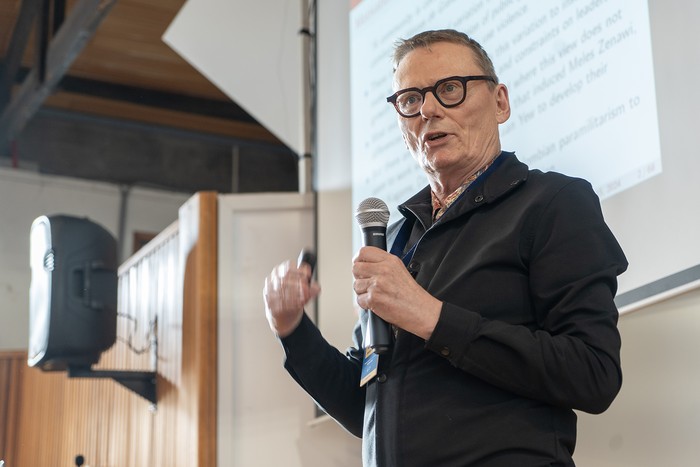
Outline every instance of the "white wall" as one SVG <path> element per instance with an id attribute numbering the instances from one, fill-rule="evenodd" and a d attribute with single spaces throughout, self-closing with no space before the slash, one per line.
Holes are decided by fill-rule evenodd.
<path id="1" fill-rule="evenodd" d="M 700 461 L 700 361 L 700 290 L 694 290 L 648 308 L 624 315 L 619 325 L 623 341 L 622 355 L 623 375 L 623 386 L 620 394 L 609 410 L 602 415 L 594 416 L 582 414 L 579 419 L 579 444 L 574 458 L 580 466 L 607 467 L 696 467 Z"/>
<path id="2" fill-rule="evenodd" d="M 360 442 L 331 421 L 315 423 L 315 408 L 312 401 L 282 367 L 283 351 L 270 330 L 264 314 L 262 293 L 263 279 L 283 258 L 295 258 L 299 251 L 313 242 L 313 198 L 311 194 L 278 194 L 223 195 L 219 197 L 219 240 L 218 385 L 217 456 L 219 466 L 304 467 L 359 466 Z M 314 309 L 306 309 L 312 315 Z"/>
<path id="3" fill-rule="evenodd" d="M 28 343 L 29 287 L 30 279 L 29 256 L 29 230 L 34 219 L 40 215 L 65 214 L 88 217 L 103 226 L 117 238 L 121 194 L 118 186 L 112 184 L 89 182 L 62 177 L 56 177 L 10 169 L 0 169 L 0 350 L 15 349 L 26 349 Z M 133 231 L 157 233 L 177 219 L 178 208 L 190 195 L 136 188 L 130 192 L 126 225 L 125 251 L 131 252 Z"/>
<path id="4" fill-rule="evenodd" d="M 323 291 L 319 299 L 319 326 L 325 337 L 342 351 L 351 344 L 351 331 L 356 319 L 354 296 L 352 285 L 351 262 L 354 255 L 352 241 L 353 230 L 358 228 L 353 215 L 351 184 L 350 111 L 349 78 L 349 31 L 347 2 L 318 2 L 318 104 L 316 182 L 318 205 L 318 227 L 317 231 L 318 257 L 318 275 Z"/>

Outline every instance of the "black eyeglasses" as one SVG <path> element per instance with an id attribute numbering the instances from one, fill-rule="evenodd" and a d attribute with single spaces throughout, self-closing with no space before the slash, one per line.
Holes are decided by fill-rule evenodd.
<path id="1" fill-rule="evenodd" d="M 463 102 L 466 96 L 467 82 L 471 81 L 484 80 L 496 83 L 496 79 L 491 76 L 481 75 L 474 76 L 455 76 L 442 79 L 438 81 L 432 86 L 421 88 L 409 88 L 400 90 L 387 98 L 387 102 L 392 103 L 400 116 L 407 118 L 411 118 L 419 115 L 427 92 L 432 92 L 438 101 L 443 107 L 448 108 L 456 107 Z"/>

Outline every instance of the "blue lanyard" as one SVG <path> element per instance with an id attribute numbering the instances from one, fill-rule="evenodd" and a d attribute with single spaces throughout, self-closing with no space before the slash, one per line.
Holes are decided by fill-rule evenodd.
<path id="1" fill-rule="evenodd" d="M 416 250 L 417 244 L 413 245 L 409 251 L 404 256 L 403 251 L 409 239 L 414 221 L 410 221 L 405 219 L 391 247 L 391 253 L 401 258 L 407 268 Z"/>

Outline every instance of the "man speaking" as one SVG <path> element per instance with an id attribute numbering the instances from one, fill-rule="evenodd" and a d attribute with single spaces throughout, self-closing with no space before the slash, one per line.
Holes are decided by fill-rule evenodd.
<path id="1" fill-rule="evenodd" d="M 394 107 L 406 147 L 427 176 L 428 186 L 398 207 L 403 218 L 388 228 L 388 251 L 367 245 L 359 250 L 352 267 L 358 304 L 390 325 L 392 342 L 389 350 L 378 355 L 364 344 L 368 312 L 362 312 L 354 333 L 354 346 L 343 355 L 327 343 L 304 312 L 304 305 L 320 292 L 307 265 L 280 264 L 264 282 L 265 310 L 271 327 L 283 344 L 288 372 L 329 415 L 362 440 L 364 466 L 399 467 L 455 466 L 508 467 L 571 466 L 576 437 L 575 409 L 598 414 L 609 406 L 621 387 L 620 343 L 614 301 L 618 275 L 628 267 L 623 252 L 604 221 L 598 199 L 587 181 L 531 169 L 500 147 L 499 125 L 507 121 L 511 112 L 507 88 L 498 81 L 492 62 L 480 45 L 465 34 L 452 30 L 426 31 L 397 44 L 394 56 L 394 94 L 386 99 Z"/>

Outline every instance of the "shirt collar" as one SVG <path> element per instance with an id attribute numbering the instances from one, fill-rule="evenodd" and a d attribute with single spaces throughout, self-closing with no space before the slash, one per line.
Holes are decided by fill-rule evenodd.
<path id="1" fill-rule="evenodd" d="M 455 201 L 479 176 L 484 173 L 498 156 L 497 155 L 469 177 L 463 184 L 445 198 L 444 202 L 441 202 L 440 200 L 433 190 L 431 190 L 431 198 L 433 218 L 433 223 L 437 221 Z"/>

